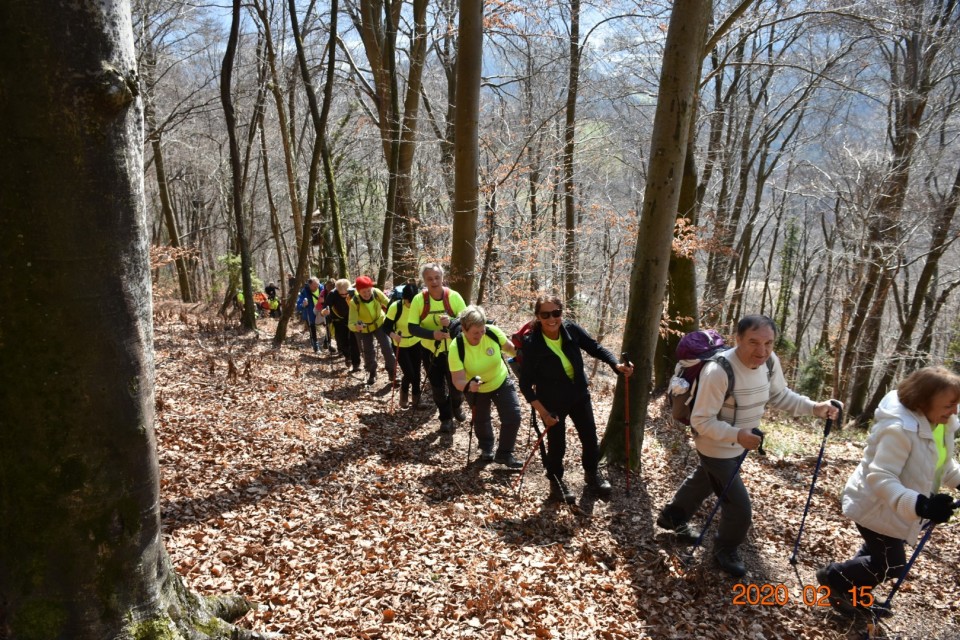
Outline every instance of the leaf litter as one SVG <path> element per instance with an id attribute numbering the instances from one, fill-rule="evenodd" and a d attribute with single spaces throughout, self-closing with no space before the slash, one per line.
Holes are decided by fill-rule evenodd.
<path id="1" fill-rule="evenodd" d="M 254 334 L 241 335 L 211 316 L 160 303 L 155 313 L 156 415 L 165 542 L 177 569 L 192 589 L 204 594 L 239 593 L 258 605 L 240 623 L 257 631 L 280 632 L 291 638 L 524 638 L 537 639 L 748 638 L 823 639 L 867 637 L 868 621 L 839 618 L 827 608 L 803 604 L 804 586 L 816 586 L 814 571 L 827 562 L 852 557 L 861 541 L 852 523 L 840 514 L 839 493 L 861 455 L 861 442 L 832 435 L 804 530 L 797 567 L 788 564 L 816 459 L 821 427 L 808 420 L 765 425 L 791 444 L 762 458 L 749 456 L 742 471 L 754 504 L 754 523 L 743 553 L 750 573 L 740 581 L 722 575 L 709 557 L 709 542 L 685 563 L 685 549 L 652 522 L 697 459 L 685 435 L 661 417 L 659 403 L 652 405 L 643 447 L 643 469 L 634 476 L 629 498 L 621 470 L 606 469 L 615 492 L 608 503 L 583 490 L 579 442 L 569 428 L 565 478 L 579 494 L 576 507 L 544 503 L 549 488 L 537 455 L 528 469 L 519 498 L 514 490 L 515 475 L 496 466 L 465 465 L 468 425 L 460 425 L 454 437 L 441 436 L 428 391 L 421 410 L 389 409 L 391 390 L 381 369 L 376 386 L 364 386 L 365 373 L 347 374 L 339 357 L 307 351 L 308 340 L 296 331 L 280 351 Z M 960 638 L 960 574 L 955 569 L 960 551 L 956 525 L 940 526 L 894 601 L 895 616 L 871 627 L 871 638 Z M 790 601 L 774 606 L 733 604 L 735 583 L 786 585 Z M 614 378 L 598 376 L 593 388 L 597 424 L 602 431 L 611 400 Z M 518 458 L 533 446 L 525 424 L 518 440 Z M 701 521 L 713 503 L 708 500 L 695 521 Z M 883 599 L 889 586 L 880 586 L 876 597 Z"/>

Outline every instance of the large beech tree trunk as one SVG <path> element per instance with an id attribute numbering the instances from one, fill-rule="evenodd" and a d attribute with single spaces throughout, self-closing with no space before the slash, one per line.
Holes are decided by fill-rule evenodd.
<path id="1" fill-rule="evenodd" d="M 640 450 L 653 370 L 653 359 L 659 333 L 662 304 L 665 295 L 672 244 L 689 131 L 689 119 L 693 113 L 700 66 L 700 48 L 689 44 L 704 42 L 711 4 L 709 0 L 677 0 L 673 7 L 666 40 L 652 137 L 649 167 L 630 283 L 630 297 L 622 347 L 636 367 L 631 386 L 630 443 L 631 460 L 625 460 L 625 443 L 624 378 L 619 376 L 614 401 L 601 447 L 604 456 L 613 462 L 626 463 L 631 469 L 639 466 Z"/>
<path id="2" fill-rule="evenodd" d="M 8 0 L 0 10 L 0 223 L 5 232 L 0 235 L 0 297 L 16 301 L 0 315 L 0 361 L 2 365 L 0 404 L 0 635 L 21 639 L 183 638 L 228 637 L 230 626 L 209 616 L 224 613 L 221 606 L 189 594 L 175 574 L 161 541 L 158 470 L 154 425 L 154 377 L 147 225 L 143 209 L 142 114 L 128 3 Z M 233 615 L 246 609 L 230 606 Z"/>

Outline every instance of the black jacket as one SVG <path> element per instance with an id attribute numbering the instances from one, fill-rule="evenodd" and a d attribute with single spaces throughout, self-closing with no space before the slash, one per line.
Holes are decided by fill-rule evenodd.
<path id="1" fill-rule="evenodd" d="M 587 380 L 581 350 L 611 366 L 615 373 L 618 363 L 615 356 L 601 345 L 580 326 L 565 319 L 560 326 L 561 349 L 573 366 L 575 378 L 571 381 L 565 372 L 560 359 L 546 344 L 539 323 L 524 339 L 522 347 L 520 386 L 521 391 L 528 402 L 538 400 L 553 414 L 566 414 L 571 406 L 582 401 L 588 393 Z"/>

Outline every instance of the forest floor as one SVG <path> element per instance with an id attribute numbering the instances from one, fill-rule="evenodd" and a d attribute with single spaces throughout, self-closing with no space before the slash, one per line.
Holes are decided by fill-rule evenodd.
<path id="1" fill-rule="evenodd" d="M 697 458 L 683 432 L 669 425 L 656 402 L 643 441 L 643 468 L 632 477 L 632 495 L 626 496 L 623 470 L 606 469 L 615 491 L 606 503 L 583 489 L 579 443 L 569 426 L 566 478 L 579 496 L 575 507 L 544 503 L 548 488 L 539 458 L 533 457 L 519 496 L 513 487 L 517 476 L 496 465 L 465 464 L 469 428 L 462 424 L 454 436 L 440 436 L 435 409 L 425 393 L 423 410 L 390 409 L 391 388 L 382 369 L 375 387 L 365 387 L 363 373 L 347 374 L 339 357 L 312 354 L 306 334 L 295 326 L 282 350 L 270 348 L 275 322 L 261 319 L 261 333 L 243 335 L 210 313 L 160 301 L 155 312 L 156 414 L 165 541 L 177 570 L 193 590 L 206 595 L 238 593 L 259 604 L 239 624 L 300 639 L 325 638 L 749 638 L 824 639 L 865 637 L 868 622 L 840 617 L 817 603 L 815 569 L 829 561 L 851 557 L 861 541 L 852 523 L 840 514 L 839 490 L 862 455 L 863 435 L 831 434 L 796 564 L 788 563 L 819 449 L 822 425 L 809 419 L 765 424 L 767 456 L 749 455 L 742 470 L 753 500 L 754 522 L 744 554 L 750 573 L 739 581 L 719 572 L 707 543 L 684 569 L 681 546 L 653 522 Z M 939 526 L 893 603 L 895 615 L 873 629 L 873 638 L 960 638 L 960 539 L 956 525 Z M 598 424 L 605 425 L 615 378 L 602 366 L 592 385 Z M 777 595 L 781 604 L 735 604 L 739 593 L 747 601 Z M 526 456 L 528 424 L 523 424 L 517 454 Z M 713 503 L 708 500 L 695 522 L 701 522 Z M 875 596 L 882 601 L 889 587 L 881 586 Z"/>

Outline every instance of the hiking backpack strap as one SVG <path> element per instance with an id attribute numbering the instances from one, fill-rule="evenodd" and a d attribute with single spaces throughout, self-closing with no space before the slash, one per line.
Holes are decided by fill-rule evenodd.
<path id="1" fill-rule="evenodd" d="M 421 323 L 427 318 L 430 312 L 430 300 L 429 291 L 425 289 L 422 293 L 423 305 L 420 316 Z"/>
<path id="2" fill-rule="evenodd" d="M 446 314 L 451 317 L 455 316 L 450 303 L 450 291 L 448 287 L 443 287 L 442 301 Z"/>
<path id="3" fill-rule="evenodd" d="M 735 378 L 733 368 L 728 359 L 720 355 L 718 355 L 710 359 L 715 362 L 723 369 L 727 376 L 727 389 L 725 393 L 724 400 L 728 398 L 733 398 L 734 414 L 733 421 L 731 422 L 731 426 L 735 426 L 736 422 L 737 408 L 736 397 L 733 395 L 735 383 Z"/>

